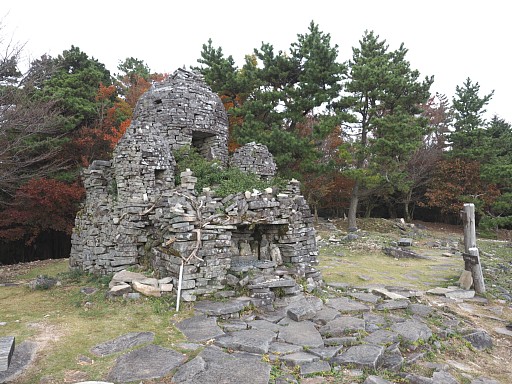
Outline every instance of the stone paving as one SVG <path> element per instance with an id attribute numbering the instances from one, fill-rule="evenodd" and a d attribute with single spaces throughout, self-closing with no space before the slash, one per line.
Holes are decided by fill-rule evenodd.
<path id="1" fill-rule="evenodd" d="M 440 353 L 441 343 L 447 343 L 453 334 L 461 335 L 477 351 L 490 351 L 494 344 L 491 335 L 443 309 L 428 305 L 429 301 L 421 293 L 399 289 L 349 289 L 342 291 L 326 287 L 321 298 L 306 294 L 278 299 L 271 306 L 254 308 L 249 298 L 239 298 L 226 301 L 201 300 L 195 303 L 195 312 L 193 316 L 172 324 L 184 334 L 186 342 L 168 348 L 154 344 L 154 334 L 150 332 L 129 333 L 95 346 L 89 351 L 99 360 L 114 353 L 118 356 L 104 383 L 124 383 L 139 382 L 186 384 L 230 383 L 249 384 L 272 384 L 299 383 L 303 384 L 342 383 L 384 384 L 389 383 L 429 384 L 501 384 L 492 379 L 465 374 L 465 381 L 459 381 L 457 369 L 464 366 L 464 362 L 450 361 L 444 364 L 434 364 L 428 361 L 428 353 Z M 16 349 L 9 371 L 0 372 L 0 382 L 8 382 L 18 376 L 30 362 L 34 352 L 24 342 Z M 430 374 L 409 373 L 409 365 L 418 363 L 425 366 Z M 462 310 L 471 311 L 476 299 L 458 301 Z M 504 328 L 503 336 L 512 337 L 512 333 Z M 19 353 L 25 353 L 27 365 Z M 443 296 L 441 300 L 454 300 Z"/>

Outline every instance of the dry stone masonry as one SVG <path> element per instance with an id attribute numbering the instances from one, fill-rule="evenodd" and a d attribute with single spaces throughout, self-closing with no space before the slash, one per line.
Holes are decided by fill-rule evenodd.
<path id="1" fill-rule="evenodd" d="M 72 239 L 70 267 L 98 274 L 116 273 L 132 266 L 150 266 L 162 277 L 171 277 L 173 286 L 177 288 L 180 267 L 183 262 L 182 298 L 193 301 L 198 295 L 213 294 L 228 287 L 247 287 L 253 298 L 264 304 L 272 301 L 276 295 L 295 295 L 304 288 L 295 281 L 300 277 L 311 290 L 322 278 L 314 267 L 318 253 L 311 211 L 300 191 L 299 181 L 291 180 L 285 189 L 269 188 L 263 191 L 244 191 L 224 197 L 216 197 L 214 189 L 205 188 L 200 194 L 195 191 L 196 177 L 188 170 L 180 174 L 181 185 L 176 185 L 176 164 L 173 153 L 187 147 L 195 147 L 204 158 L 218 161 L 221 166 L 232 166 L 265 179 L 275 177 L 276 165 L 266 146 L 251 143 L 239 148 L 229 160 L 227 148 L 227 115 L 219 97 L 210 90 L 198 74 L 179 69 L 166 80 L 153 86 L 138 102 L 131 125 L 114 150 L 112 161 L 95 160 L 83 175 L 87 194 L 84 208 L 78 213 Z"/>

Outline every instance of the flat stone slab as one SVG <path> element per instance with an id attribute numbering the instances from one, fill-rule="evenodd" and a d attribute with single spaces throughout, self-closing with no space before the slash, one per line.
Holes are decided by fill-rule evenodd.
<path id="1" fill-rule="evenodd" d="M 379 304 L 374 308 L 377 310 L 391 310 L 404 309 L 408 308 L 410 302 L 407 300 L 388 300 L 384 302 Z"/>
<path id="2" fill-rule="evenodd" d="M 290 321 L 290 322 L 287 326 L 283 326 L 281 331 L 279 332 L 278 339 L 282 340 L 291 344 L 299 345 L 305 347 L 314 348 L 319 347 L 324 345 L 324 343 L 321 335 L 313 323 L 309 321 L 297 322 Z"/>
<path id="3" fill-rule="evenodd" d="M 323 305 L 322 300 L 316 297 L 313 296 L 309 297 L 304 297 L 297 301 L 290 304 L 286 309 L 287 316 L 291 319 L 295 321 L 299 321 L 308 320 L 314 318 L 318 311 L 322 309 Z"/>
<path id="4" fill-rule="evenodd" d="M 379 301 L 380 297 L 371 293 L 359 292 L 353 292 L 348 294 L 355 299 L 366 302 L 375 304 Z"/>
<path id="5" fill-rule="evenodd" d="M 136 346 L 144 344 L 153 342 L 155 334 L 151 332 L 141 332 L 135 333 L 128 333 L 117 338 L 100 344 L 94 347 L 89 351 L 96 356 L 105 356 L 109 355 L 130 349 Z"/>
<path id="6" fill-rule="evenodd" d="M 414 315 L 417 315 L 421 317 L 426 317 L 430 315 L 434 310 L 433 308 L 423 304 L 419 304 L 413 303 L 415 304 L 410 304 L 408 308 Z"/>
<path id="7" fill-rule="evenodd" d="M 353 300 L 349 299 L 345 297 L 341 297 L 339 298 L 329 299 L 325 305 L 329 307 L 333 308 L 344 314 L 355 313 L 359 313 L 366 312 L 370 311 L 370 307 L 366 305 Z"/>
<path id="8" fill-rule="evenodd" d="M 356 331 L 365 330 L 365 321 L 362 319 L 348 316 L 336 318 L 328 323 L 319 329 L 321 335 L 328 337 L 340 337 L 345 336 L 349 333 Z"/>
<path id="9" fill-rule="evenodd" d="M 237 352 L 230 354 L 226 353 L 219 348 L 214 346 L 209 346 L 202 351 L 199 355 L 179 368 L 173 377 L 172 382 L 176 384 L 213 384 L 226 383 L 249 384 L 269 384 L 271 366 L 267 363 L 261 361 L 261 356 Z"/>
<path id="10" fill-rule="evenodd" d="M 277 333 L 278 332 L 282 329 L 282 326 L 265 320 L 255 320 L 247 322 L 247 324 L 250 329 L 265 329 L 270 330 Z"/>
<path id="11" fill-rule="evenodd" d="M 318 311 L 312 321 L 320 325 L 324 325 L 328 322 L 335 319 L 336 318 L 341 316 L 340 312 L 333 308 L 325 307 L 325 306 L 319 311 Z"/>
<path id="12" fill-rule="evenodd" d="M 114 366 L 108 375 L 107 380 L 119 383 L 123 383 L 147 379 L 160 378 L 167 375 L 174 369 L 181 365 L 185 361 L 186 356 L 173 350 L 154 345 L 149 345 L 130 352 L 119 357 Z"/>
<path id="13" fill-rule="evenodd" d="M 224 334 L 222 330 L 217 324 L 216 318 L 212 317 L 208 317 L 204 315 L 199 315 L 191 318 L 187 318 L 176 324 L 176 327 L 187 337 L 188 341 L 199 343 L 208 341 Z"/>
<path id="14" fill-rule="evenodd" d="M 282 342 L 272 342 L 269 347 L 269 352 L 275 354 L 280 355 L 284 355 L 293 353 L 298 352 L 303 350 L 303 347 L 298 345 L 291 344 Z"/>
<path id="15" fill-rule="evenodd" d="M 389 330 L 381 329 L 372 333 L 366 337 L 364 338 L 364 342 L 371 344 L 382 345 L 394 343 L 398 341 L 398 334 Z"/>
<path id="16" fill-rule="evenodd" d="M 393 383 L 387 380 L 381 378 L 377 376 L 372 375 L 367 377 L 363 384 L 393 384 Z"/>
<path id="17" fill-rule="evenodd" d="M 15 347 L 15 336 L 8 336 L 6 337 L 0 337 L 0 372 L 5 371 L 8 369 Z"/>
<path id="18" fill-rule="evenodd" d="M 218 302 L 206 300 L 195 302 L 194 309 L 197 311 L 205 314 L 211 316 L 219 316 L 237 313 L 243 310 L 245 307 L 249 305 L 249 301 L 236 300 L 232 300 L 225 302 Z"/>
<path id="19" fill-rule="evenodd" d="M 407 320 L 401 323 L 396 323 L 391 326 L 392 330 L 397 333 L 406 340 L 411 342 L 415 342 L 420 339 L 427 341 L 432 335 L 432 332 L 428 326 L 421 322 L 414 320 Z"/>
<path id="20" fill-rule="evenodd" d="M 311 363 L 320 360 L 319 356 L 302 351 L 301 351 L 294 353 L 285 355 L 281 357 L 280 356 L 280 360 L 289 366 L 295 366 L 307 363 Z"/>
<path id="21" fill-rule="evenodd" d="M 448 292 L 445 295 L 446 297 L 456 299 L 470 299 L 474 297 L 475 295 L 475 291 L 473 290 L 469 290 L 459 289 L 461 290 L 456 290 Z"/>
<path id="22" fill-rule="evenodd" d="M 276 338 L 276 334 L 272 331 L 263 329 L 260 330 L 256 329 L 251 329 L 247 330 L 237 331 L 219 337 L 216 339 L 215 344 L 220 347 L 252 353 L 264 354 L 268 352 L 270 343 Z"/>
<path id="23" fill-rule="evenodd" d="M 305 375 L 319 374 L 323 373 L 327 373 L 331 371 L 331 367 L 329 363 L 321 360 L 322 361 L 316 361 L 300 364 L 300 375 L 304 376 Z"/>
<path id="24" fill-rule="evenodd" d="M 341 365 L 352 365 L 359 368 L 367 368 L 374 369 L 378 368 L 381 362 L 383 354 L 385 349 L 381 346 L 371 345 L 359 345 L 351 347 L 346 351 L 342 354 L 333 358 L 331 362 Z"/>
<path id="25" fill-rule="evenodd" d="M 334 357 L 342 348 L 341 346 L 330 346 L 328 347 L 322 347 L 309 349 L 308 352 L 315 355 L 319 357 L 323 360 L 328 360 Z"/>
<path id="26" fill-rule="evenodd" d="M 33 342 L 29 341 L 24 341 L 15 347 L 14 352 L 12 356 L 10 365 L 8 369 L 4 371 L 0 371 L 0 383 L 6 383 L 13 380 L 24 372 L 31 364 L 35 357 L 35 353 L 37 348 L 37 344 Z"/>

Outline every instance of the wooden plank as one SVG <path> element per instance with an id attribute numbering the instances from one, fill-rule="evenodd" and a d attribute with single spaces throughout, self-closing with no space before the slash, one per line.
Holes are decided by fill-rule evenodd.
<path id="1" fill-rule="evenodd" d="M 10 364 L 12 356 L 14 352 L 15 342 L 15 337 L 11 336 L 6 337 L 0 337 L 0 371 L 6 371 Z"/>

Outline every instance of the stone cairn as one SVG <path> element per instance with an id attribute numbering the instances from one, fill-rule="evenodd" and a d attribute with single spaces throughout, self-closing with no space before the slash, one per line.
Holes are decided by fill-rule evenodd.
<path id="1" fill-rule="evenodd" d="M 182 300 L 192 301 L 201 295 L 235 295 L 228 287 L 247 289 L 256 304 L 269 304 L 277 296 L 293 295 L 305 289 L 312 290 L 322 279 L 315 267 L 318 253 L 312 214 L 300 190 L 300 183 L 294 179 L 281 191 L 271 187 L 263 191 L 244 191 L 221 198 L 207 187 L 200 194 L 195 191 L 196 179 L 189 170 L 180 174 L 182 184 L 175 186 L 175 163 L 173 152 L 185 147 L 195 147 L 205 158 L 217 160 L 222 166 L 231 165 L 269 180 L 275 175 L 276 167 L 272 156 L 265 146 L 253 142 L 239 148 L 229 161 L 227 150 L 227 116 L 219 97 L 210 90 L 199 75 L 180 69 L 163 82 L 153 86 L 138 102 L 131 125 L 116 147 L 112 161 L 95 160 L 83 175 L 87 195 L 83 209 L 77 215 L 72 240 L 70 267 L 102 275 L 115 273 L 133 266 L 151 266 L 160 278 L 168 277 L 176 290 L 179 284 L 179 270 L 183 263 L 181 283 Z"/>
<path id="2" fill-rule="evenodd" d="M 264 179 L 272 178 L 276 174 L 277 168 L 272 155 L 266 146 L 252 142 L 251 142 L 235 150 L 234 154 L 230 159 L 230 166 L 238 168 L 246 173 L 252 173 L 257 175 Z"/>

